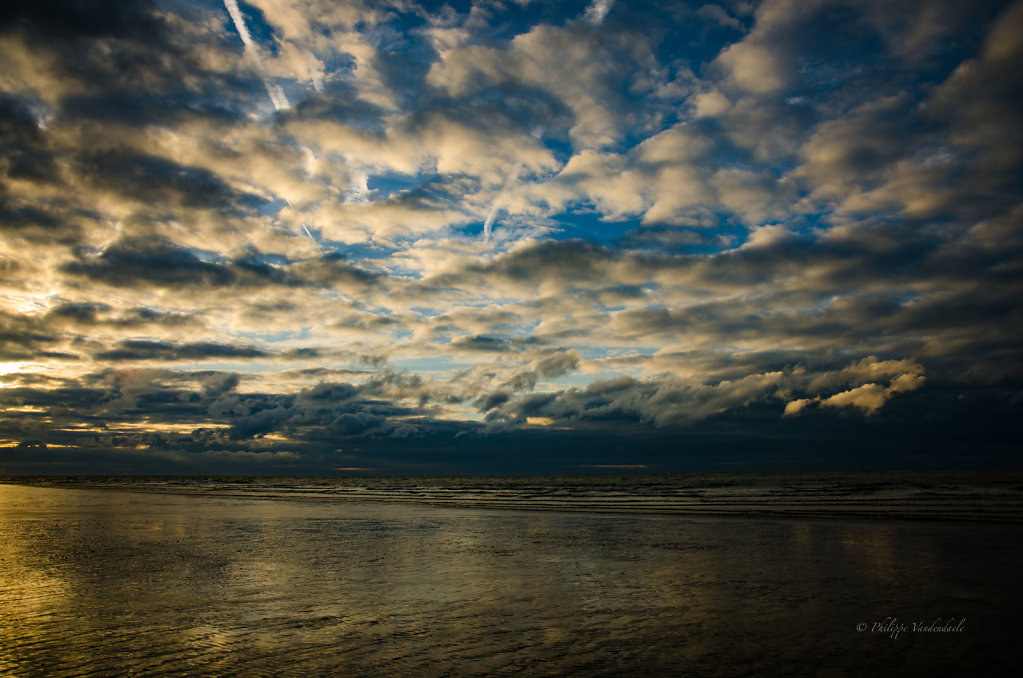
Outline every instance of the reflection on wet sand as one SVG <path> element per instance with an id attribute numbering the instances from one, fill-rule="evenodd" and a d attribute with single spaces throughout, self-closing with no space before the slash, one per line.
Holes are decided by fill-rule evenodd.
<path id="1" fill-rule="evenodd" d="M 1022 562 L 1012 527 L 872 522 L 828 522 L 526 513 L 381 504 L 311 504 L 0 486 L 0 673 L 19 675 L 147 674 L 266 675 L 281 673 L 371 675 L 725 675 L 795 673 L 800 675 L 943 674 L 947 661 L 958 661 L 958 670 L 997 667 L 1009 653 L 1008 601 L 1021 591 L 1014 574 Z M 894 615 L 909 620 L 955 615 L 968 617 L 965 633 L 890 637 L 855 626 Z"/>

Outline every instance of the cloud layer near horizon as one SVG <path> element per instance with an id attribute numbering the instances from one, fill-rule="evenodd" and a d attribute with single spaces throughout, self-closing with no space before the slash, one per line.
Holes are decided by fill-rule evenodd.
<path id="1" fill-rule="evenodd" d="M 810 448 L 840 431 L 843 448 L 833 464 L 877 463 L 859 451 L 899 448 L 898 463 L 970 463 L 969 441 L 983 440 L 981 462 L 1012 463 L 1023 380 L 1023 126 L 1023 2 L 847 2 L 836 0 L 701 3 L 503 1 L 441 4 L 261 0 L 250 2 L 48 0 L 10 5 L 0 15 L 0 472 L 172 471 L 310 472 L 363 467 L 383 471 L 562 470 L 602 463 L 684 468 L 698 455 L 703 465 L 742 463 L 759 448 L 758 465 L 788 464 L 783 449 Z M 985 432 L 931 458 L 926 451 L 972 421 Z M 802 462 L 829 463 L 825 448 Z"/>

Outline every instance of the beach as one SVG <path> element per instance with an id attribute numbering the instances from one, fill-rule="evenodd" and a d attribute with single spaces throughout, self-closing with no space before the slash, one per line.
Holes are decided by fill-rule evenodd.
<path id="1" fill-rule="evenodd" d="M 485 676 L 493 675 L 670 676 L 804 675 L 813 676 L 1004 674 L 1015 659 L 1015 604 L 1023 592 L 1017 576 L 1023 565 L 1018 526 L 974 522 L 584 513 L 359 501 L 339 502 L 0 485 L 0 674 L 16 676 L 210 675 Z"/>

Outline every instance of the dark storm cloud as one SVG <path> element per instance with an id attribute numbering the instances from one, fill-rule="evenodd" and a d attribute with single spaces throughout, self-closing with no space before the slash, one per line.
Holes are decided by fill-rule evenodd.
<path id="1" fill-rule="evenodd" d="M 222 399 L 211 406 L 211 411 L 224 411 L 233 413 L 228 431 L 229 437 L 236 440 L 250 439 L 277 432 L 305 441 L 339 441 L 347 437 L 380 436 L 393 435 L 401 426 L 393 417 L 411 415 L 411 410 L 372 397 L 373 388 L 368 389 L 369 393 L 358 387 L 343 383 L 322 383 L 291 396 L 261 395 L 237 395 Z"/>
<path id="2" fill-rule="evenodd" d="M 165 76 L 168 82 L 160 89 L 142 93 L 133 88 L 131 80 L 118 87 L 113 85 L 96 94 L 69 94 L 60 101 L 59 122 L 71 126 L 82 124 L 91 125 L 98 122 L 129 127 L 142 127 L 158 122 L 165 124 L 230 124 L 240 121 L 243 92 L 259 87 L 258 80 L 212 74 L 204 76 L 201 86 L 189 89 L 175 79 L 191 76 L 184 66 L 180 71 L 169 69 Z"/>
<path id="3" fill-rule="evenodd" d="M 179 344 L 170 342 L 143 340 L 128 340 L 120 343 L 118 347 L 95 354 L 95 358 L 104 361 L 133 361 L 152 360 L 175 361 L 221 359 L 257 358 L 268 356 L 267 352 L 251 346 L 239 346 L 210 342 L 203 342 Z"/>
<path id="4" fill-rule="evenodd" d="M 926 113 L 941 122 L 948 141 L 965 150 L 976 164 L 972 172 L 965 172 L 961 179 L 969 182 L 956 193 L 956 197 L 971 203 L 973 198 L 997 205 L 1016 205 L 1011 196 L 1018 195 L 1023 183 L 1019 169 L 1023 163 L 1023 153 L 1020 149 L 1023 138 L 1018 120 L 1023 101 L 1018 74 L 1023 65 L 1023 45 L 1018 37 L 1023 27 L 1023 8 L 1017 3 L 1002 12 L 978 56 L 961 64 L 926 104 Z"/>
<path id="5" fill-rule="evenodd" d="M 142 0 L 11 0 L 0 12 L 0 30 L 24 32 L 42 37 L 61 39 L 132 36 L 141 41 L 150 40 L 158 34 L 157 27 L 159 23 L 152 14 L 152 3 Z"/>
<path id="6" fill-rule="evenodd" d="M 152 308 L 140 307 L 117 311 L 107 304 L 98 302 L 65 302 L 54 306 L 48 310 L 40 322 L 45 325 L 62 324 L 89 326 L 106 325 L 114 327 L 137 327 L 149 325 L 163 325 L 171 327 L 199 324 L 199 319 L 189 314 L 158 311 Z"/>
<path id="7" fill-rule="evenodd" d="M 337 444 L 345 439 L 372 436 L 406 436 L 418 430 L 416 420 L 408 417 L 416 412 L 381 400 L 372 395 L 381 390 L 381 381 L 362 387 L 344 383 L 324 382 L 291 395 L 268 393 L 241 393 L 236 390 L 241 380 L 239 374 L 211 371 L 192 372 L 186 375 L 168 370 L 135 370 L 109 370 L 51 389 L 20 387 L 7 389 L 13 410 L 0 417 L 6 435 L 50 445 L 75 445 L 88 447 L 152 445 L 198 451 L 227 445 L 233 449 L 246 449 L 237 442 L 251 440 L 274 433 L 285 436 L 295 444 Z M 119 426 L 122 420 L 143 417 L 151 422 L 151 431 L 143 432 Z M 166 425 L 191 424 L 186 433 L 168 431 Z M 47 412 L 48 424 L 39 421 L 38 412 Z"/>
<path id="8" fill-rule="evenodd" d="M 286 266 L 271 265 L 256 255 L 228 260 L 199 251 L 181 247 L 165 239 L 150 236 L 149 238 L 123 238 L 110 244 L 98 254 L 81 253 L 76 260 L 63 265 L 65 272 L 114 286 L 142 284 L 177 287 L 219 287 L 279 285 L 286 286 L 299 286 L 309 284 L 289 271 Z M 368 273 L 360 277 L 358 269 L 341 265 L 311 264 L 304 267 L 311 273 L 323 277 L 323 282 L 347 282 L 373 278 Z"/>
<path id="9" fill-rule="evenodd" d="M 511 397 L 509 393 L 499 391 L 480 398 L 475 403 L 478 408 L 482 411 L 488 411 L 498 407 L 508 402 Z"/>
<path id="10" fill-rule="evenodd" d="M 47 239 L 51 239 L 62 224 L 62 219 L 46 211 L 30 206 L 14 204 L 0 197 L 0 227 L 11 233 L 17 231 L 17 235 L 23 237 L 27 235 L 26 231 L 32 230 L 36 231 L 41 230 Z"/>
<path id="11" fill-rule="evenodd" d="M 163 205 L 179 205 L 187 207 L 232 209 L 240 205 L 253 208 L 265 202 L 256 196 L 237 192 L 230 188 L 222 179 L 212 172 L 203 168 L 184 166 L 166 159 L 129 150 L 122 149 L 93 152 L 80 157 L 78 172 L 98 185 L 118 192 L 127 197 L 149 203 Z"/>
<path id="12" fill-rule="evenodd" d="M 578 459 L 566 451 L 585 448 L 598 461 L 632 449 L 633 458 L 673 468 L 679 444 L 692 453 L 691 463 L 717 463 L 719 445 L 728 445 L 735 455 L 729 459 L 763 465 L 781 451 L 793 459 L 811 460 L 823 440 L 831 447 L 834 461 L 871 458 L 880 450 L 893 451 L 924 431 L 917 425 L 909 431 L 900 422 L 908 412 L 875 415 L 870 425 L 881 436 L 871 449 L 861 449 L 855 441 L 863 419 L 821 407 L 781 425 L 776 398 L 758 396 L 749 380 L 701 394 L 662 383 L 618 379 L 554 394 L 533 394 L 513 401 L 496 393 L 485 405 L 501 409 L 500 417 L 539 417 L 573 425 L 574 433 L 564 430 L 530 434 L 493 428 L 481 438 L 478 426 L 408 417 L 410 413 L 364 397 L 360 388 L 341 383 L 325 383 L 292 396 L 236 392 L 237 375 L 209 371 L 195 376 L 195 386 L 183 389 L 182 377 L 168 371 L 98 374 L 93 388 L 67 387 L 54 390 L 15 389 L 11 402 L 22 407 L 44 408 L 53 423 L 40 428 L 37 415 L 4 414 L 4 430 L 21 444 L 4 452 L 8 461 L 26 465 L 47 458 L 46 449 L 72 464 L 99 454 L 126 455 L 145 451 L 143 468 L 179 469 L 208 467 L 210 453 L 260 452 L 269 461 L 319 465 L 342 445 L 384 465 L 399 464 L 398 468 L 440 469 L 450 462 L 472 469 L 519 468 L 507 463 L 516 458 L 528 469 L 534 457 L 521 451 Z M 711 408 L 739 396 L 747 403 L 739 416 L 733 410 L 711 415 L 706 421 L 661 435 L 645 432 L 641 420 L 695 398 Z M 990 407 L 999 401 L 992 393 L 968 407 L 980 426 L 997 423 Z M 964 437 L 957 421 L 931 421 L 927 426 L 947 437 L 945 445 Z M 148 431 L 119 429 L 115 413 L 132 418 L 143 415 L 153 423 Z M 1004 444 L 1004 431 L 990 430 L 972 441 L 994 451 Z M 746 427 L 750 421 L 759 421 L 759 433 L 770 430 L 773 444 L 765 451 L 763 438 L 753 439 Z M 185 433 L 161 431 L 162 423 L 204 421 Z M 946 389 L 927 390 L 932 407 L 951 395 Z M 386 441 L 398 435 L 411 436 L 412 447 L 395 447 Z M 911 402 L 895 398 L 888 408 L 903 409 Z M 799 446 L 807 434 L 817 441 L 813 449 Z M 849 383 L 849 375 L 835 375 L 834 387 Z M 645 441 L 642 451 L 636 449 L 636 434 Z M 388 418 L 397 415 L 406 423 L 397 425 Z M 789 439 L 794 427 L 800 430 L 798 438 Z M 909 416 L 927 416 L 923 410 Z"/>
<path id="13" fill-rule="evenodd" d="M 484 335 L 464 336 L 453 338 L 451 342 L 452 347 L 461 350 L 489 352 L 501 352 L 518 350 L 539 345 L 545 342 L 537 338 L 520 339 L 514 338 L 507 338 Z"/>
<path id="14" fill-rule="evenodd" d="M 166 35 L 168 28 L 149 2 L 73 0 L 44 0 L 38 3 L 17 1 L 6 6 L 0 19 L 0 32 L 21 37 L 40 53 L 54 55 L 60 76 L 68 81 L 76 80 L 94 89 L 101 89 L 114 83 L 136 81 L 161 71 L 164 78 L 177 70 L 165 57 L 185 58 L 185 53 L 172 49 Z"/>
<path id="15" fill-rule="evenodd" d="M 41 327 L 30 319 L 20 315 L 10 314 L 0 310 L 0 356 L 4 360 L 30 360 L 37 353 L 43 353 L 50 352 L 57 344 L 59 337 Z"/>
<path id="16" fill-rule="evenodd" d="M 41 129 L 27 102 L 7 93 L 0 92 L 0 158 L 4 158 L 0 163 L 0 188 L 10 179 L 25 179 L 37 181 L 54 181 L 57 177 L 57 170 L 53 154 Z"/>
<path id="17" fill-rule="evenodd" d="M 67 351 L 95 351 L 99 344 L 86 339 L 83 334 L 101 328 L 124 330 L 147 328 L 199 328 L 201 324 L 198 319 L 187 314 L 160 312 L 148 308 L 114 309 L 109 305 L 97 302 L 65 302 L 54 306 L 46 314 L 36 316 L 0 313 L 0 354 L 10 360 L 31 359 L 32 355 L 72 359 L 80 356 Z M 107 359 L 124 359 L 135 350 L 141 359 L 144 346 L 151 345 L 154 359 L 171 359 L 167 350 L 156 350 L 160 347 L 168 349 L 169 345 L 158 342 L 137 341 L 135 346 L 129 341 L 122 344 L 118 350 L 104 352 Z M 194 344 L 190 353 L 181 354 L 183 358 L 196 357 L 199 353 L 200 344 Z"/>
<path id="18" fill-rule="evenodd" d="M 112 308 L 109 305 L 97 302 L 87 302 L 83 303 L 64 303 L 49 310 L 46 314 L 48 318 L 59 319 L 66 319 L 77 323 L 88 324 L 96 324 L 99 320 L 100 314 L 108 311 Z"/>
<path id="19" fill-rule="evenodd" d="M 236 276 L 230 268 L 221 264 L 204 261 L 194 254 L 167 241 L 156 241 L 145 239 L 129 239 L 113 243 L 96 256 L 85 256 L 64 266 L 68 273 L 80 275 L 112 285 L 128 285 L 144 281 L 166 285 L 189 285 L 222 286 L 235 282 Z"/>
<path id="20" fill-rule="evenodd" d="M 56 117 L 65 124 L 104 121 L 143 126 L 158 120 L 168 122 L 205 115 L 224 121 L 238 117 L 237 103 L 238 91 L 255 87 L 252 75 L 212 72 L 194 52 L 193 36 L 181 30 L 189 25 L 171 19 L 152 1 L 45 0 L 38 3 L 16 1 L 4 8 L 0 23 L 0 33 L 23 39 L 40 64 L 50 63 L 63 91 L 38 93 L 44 98 L 57 97 Z M 193 22 L 199 18 L 195 8 L 180 7 Z"/>
<path id="21" fill-rule="evenodd" d="M 779 416 L 789 402 L 801 402 L 800 397 L 823 392 L 826 397 L 812 395 L 830 406 L 856 408 L 868 413 L 876 412 L 888 399 L 923 387 L 922 367 L 914 363 L 866 359 L 834 371 L 811 371 L 801 366 L 773 372 L 749 373 L 738 379 L 699 384 L 689 383 L 673 378 L 658 378 L 639 380 L 626 376 L 594 382 L 583 388 L 572 388 L 555 393 L 525 395 L 513 400 L 506 393 L 496 393 L 479 400 L 480 408 L 488 411 L 487 420 L 497 422 L 510 420 L 523 421 L 529 417 L 541 417 L 564 423 L 584 423 L 588 426 L 608 426 L 617 421 L 652 424 L 659 427 L 671 427 L 705 419 L 723 412 L 752 407 L 773 407 Z M 798 411 L 802 404 L 787 409 Z"/>
<path id="22" fill-rule="evenodd" d="M 115 347 L 94 351 L 93 358 L 98 361 L 112 362 L 169 361 L 188 363 L 197 361 L 216 360 L 247 361 L 251 359 L 309 360 L 332 356 L 332 351 L 325 352 L 312 347 L 285 350 L 277 352 L 250 345 L 213 342 L 177 342 L 136 339 L 120 341 Z"/>

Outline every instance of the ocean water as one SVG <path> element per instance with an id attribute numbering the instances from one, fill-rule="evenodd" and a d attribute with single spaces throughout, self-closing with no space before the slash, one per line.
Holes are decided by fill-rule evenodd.
<path id="1" fill-rule="evenodd" d="M 928 519 L 1023 524 L 1023 470 L 909 470 L 745 473 L 529 475 L 517 476 L 295 477 L 154 476 L 150 477 L 63 477 L 23 478 L 19 481 L 52 487 L 78 487 L 256 499 L 319 502 L 377 502 L 498 509 L 596 513 L 766 517 Z"/>
<path id="2" fill-rule="evenodd" d="M 766 474 L 762 476 L 598 476 L 571 478 L 240 479 L 34 479 L 34 485 L 0 485 L 0 676 L 150 675 L 253 676 L 306 675 L 375 676 L 718 676 L 1007 675 L 1018 654 L 1016 607 L 1023 597 L 1018 475 L 942 471 L 932 474 Z"/>

